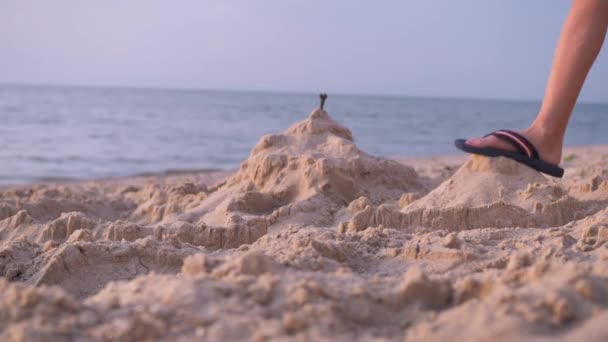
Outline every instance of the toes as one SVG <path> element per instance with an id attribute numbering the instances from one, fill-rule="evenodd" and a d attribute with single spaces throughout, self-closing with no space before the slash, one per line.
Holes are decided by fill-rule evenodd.
<path id="1" fill-rule="evenodd" d="M 471 138 L 466 140 L 466 144 L 470 146 L 481 148 L 490 147 L 498 148 L 506 150 L 516 150 L 513 146 L 493 137 L 489 136 L 490 137 L 485 137 Z"/>
<path id="2" fill-rule="evenodd" d="M 466 140 L 466 144 L 476 147 L 481 147 L 481 143 L 483 139 L 481 138 L 470 138 Z"/>

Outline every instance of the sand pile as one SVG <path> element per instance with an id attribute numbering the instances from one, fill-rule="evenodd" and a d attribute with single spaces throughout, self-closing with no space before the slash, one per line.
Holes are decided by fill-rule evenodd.
<path id="1" fill-rule="evenodd" d="M 487 340 L 560 339 L 573 340 L 608 340 L 608 315 L 608 189 L 603 185 L 608 177 L 608 158 L 580 156 L 575 165 L 568 166 L 566 180 L 558 182 L 508 160 L 473 157 L 451 176 L 443 164 L 424 164 L 428 174 L 442 177 L 431 179 L 400 163 L 366 154 L 355 145 L 351 132 L 331 119 L 321 108 L 283 133 L 264 136 L 236 172 L 133 178 L 63 184 L 34 185 L 0 190 L 0 340 L 182 340 L 203 339 L 213 341 L 250 340 L 437 340 L 446 339 Z M 430 192 L 427 184 L 440 184 Z"/>
<path id="2" fill-rule="evenodd" d="M 323 109 L 317 109 L 310 114 L 309 118 L 290 127 L 285 133 L 265 135 L 253 149 L 248 159 L 242 163 L 237 173 L 218 187 L 204 191 L 206 195 L 190 202 L 196 206 L 179 206 L 179 202 L 184 203 L 184 196 L 170 196 L 150 195 L 151 201 L 162 203 L 151 207 L 149 202 L 139 206 L 134 215 L 147 214 L 147 221 L 159 221 L 163 223 L 186 222 L 188 232 L 178 233 L 177 238 L 186 242 L 211 248 L 231 248 L 253 242 L 270 231 L 277 230 L 292 224 L 303 226 L 311 225 L 332 226 L 335 213 L 357 197 L 365 196 L 376 204 L 397 199 L 403 192 L 425 190 L 413 168 L 389 160 L 371 156 L 362 151 L 354 144 L 351 132 L 331 119 Z M 172 209 L 168 214 L 167 207 L 179 207 L 184 210 Z M 157 212 L 165 212 L 160 217 Z"/>
<path id="3" fill-rule="evenodd" d="M 420 226 L 458 231 L 470 229 L 494 227 L 555 227 L 588 216 L 606 207 L 608 203 L 608 186 L 605 191 L 603 180 L 597 176 L 579 187 L 582 192 L 594 192 L 594 196 L 575 196 L 581 192 L 571 193 L 556 180 L 545 176 L 523 165 L 502 157 L 494 158 L 472 155 L 455 174 L 421 199 L 417 193 L 405 193 L 398 203 L 378 206 L 368 206 L 367 198 L 360 198 L 347 208 L 353 218 L 341 224 L 341 231 L 355 231 L 379 224 L 402 229 L 412 229 Z"/>

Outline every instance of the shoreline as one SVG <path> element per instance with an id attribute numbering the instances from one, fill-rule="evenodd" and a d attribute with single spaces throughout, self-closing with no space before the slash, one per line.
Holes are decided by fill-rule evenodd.
<path id="1" fill-rule="evenodd" d="M 53 184 L 65 184 L 98 182 L 109 183 L 117 183 L 133 181 L 138 182 L 142 182 L 157 179 L 173 179 L 182 176 L 204 176 L 208 175 L 214 177 L 229 176 L 237 172 L 239 168 L 231 169 L 196 168 L 192 169 L 168 169 L 164 171 L 154 172 L 143 172 L 130 175 L 104 177 L 87 179 L 73 178 L 52 178 L 42 179 L 30 182 L 18 183 L 0 183 L 0 191 L 9 188 L 35 186 Z M 456 150 L 455 153 L 447 155 L 438 155 L 418 157 L 388 156 L 386 158 L 394 160 L 402 164 L 413 166 L 418 171 L 423 173 L 427 170 L 435 169 L 435 171 L 447 168 L 453 171 L 465 162 L 470 155 Z M 592 161 L 602 156 L 608 156 L 608 144 L 591 144 L 589 145 L 578 145 L 565 147 L 560 165 L 566 169 L 572 167 L 576 162 L 577 157 Z"/>

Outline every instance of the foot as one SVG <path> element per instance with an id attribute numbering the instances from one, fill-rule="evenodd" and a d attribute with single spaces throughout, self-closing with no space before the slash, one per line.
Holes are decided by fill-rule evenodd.
<path id="1" fill-rule="evenodd" d="M 536 148 L 540 156 L 540 159 L 551 164 L 558 165 L 561 160 L 562 148 L 562 139 L 556 139 L 533 128 L 528 128 L 517 132 L 529 140 Z M 467 139 L 466 143 L 471 146 L 478 147 L 492 147 L 509 151 L 516 151 L 515 147 L 493 136 L 489 136 L 487 137 Z"/>

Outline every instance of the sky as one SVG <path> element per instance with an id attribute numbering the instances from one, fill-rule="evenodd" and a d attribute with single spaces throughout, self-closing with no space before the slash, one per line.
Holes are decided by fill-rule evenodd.
<path id="1" fill-rule="evenodd" d="M 373 94 L 541 100 L 556 42 L 571 2 L 562 0 L 462 0 L 458 1 L 436 0 L 415 1 L 405 0 L 366 1 L 362 0 L 316 0 L 296 1 L 274 0 L 103 0 L 92 1 L 71 0 L 0 0 L 0 83 L 53 84 L 72 85 L 237 90 Z M 608 54 L 604 50 L 597 59 L 581 95 L 581 101 L 608 102 L 605 84 L 608 79 Z"/>

